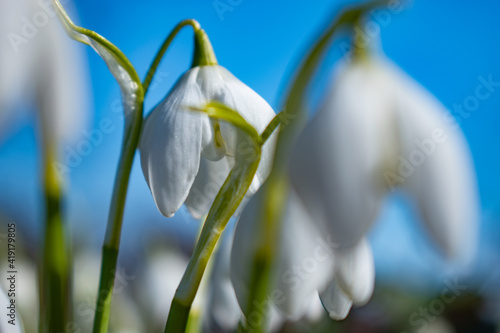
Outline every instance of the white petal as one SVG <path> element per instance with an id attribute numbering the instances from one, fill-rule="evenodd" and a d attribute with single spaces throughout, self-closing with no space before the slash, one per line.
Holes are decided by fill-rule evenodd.
<path id="1" fill-rule="evenodd" d="M 233 163 L 230 159 L 226 158 L 221 159 L 220 161 L 214 162 L 202 157 L 200 161 L 200 168 L 186 200 L 185 204 L 194 218 L 199 219 L 208 213 L 212 203 L 230 172 Z"/>
<path id="2" fill-rule="evenodd" d="M 163 102 L 158 105 L 146 119 L 142 134 L 140 145 L 142 169 L 156 204 L 161 213 L 170 218 L 180 207 L 187 197 L 199 168 L 203 141 L 203 137 L 207 132 L 206 128 L 210 127 L 208 117 L 204 114 L 188 111 L 185 106 L 201 104 L 202 96 L 196 83 L 197 67 L 183 75 Z"/>
<path id="3" fill-rule="evenodd" d="M 351 249 L 343 249 L 339 251 L 337 258 L 337 272 L 336 279 L 338 284 L 356 305 L 363 305 L 367 303 L 373 294 L 375 278 L 375 270 L 373 256 L 371 248 L 367 240 L 363 239 L 358 245 Z"/>
<path id="4" fill-rule="evenodd" d="M 400 133 L 402 145 L 402 155 L 401 164 L 405 163 L 403 174 L 404 186 L 414 195 L 424 222 L 433 237 L 444 250 L 448 256 L 463 254 L 471 255 L 475 246 L 478 226 L 478 199 L 474 168 L 466 140 L 458 126 L 454 127 L 448 120 L 451 116 L 439 101 L 416 82 L 394 66 L 387 64 L 387 70 L 399 81 L 398 100 L 398 110 L 400 122 Z"/>
<path id="5" fill-rule="evenodd" d="M 235 108 L 247 122 L 255 128 L 260 135 L 267 126 L 275 116 L 275 113 L 269 104 L 258 94 L 235 77 L 228 71 L 224 68 L 220 66 L 220 71 L 228 84 L 228 88 L 234 97 L 231 106 Z M 267 178 L 271 170 L 274 153 L 277 137 L 277 130 L 264 145 L 259 167 L 257 171 L 257 177 L 262 184 Z M 244 149 L 244 147 L 236 147 L 236 149 Z M 230 99 L 225 101 L 231 103 Z"/>
<path id="6" fill-rule="evenodd" d="M 231 252 L 230 267 L 231 280 L 241 309 L 245 312 L 248 302 L 248 295 L 251 276 L 253 268 L 253 257 L 257 249 L 259 236 L 261 232 L 257 218 L 259 213 L 258 213 L 260 197 L 258 192 L 248 203 L 242 213 L 237 223 Z"/>
<path id="7" fill-rule="evenodd" d="M 332 244 L 330 237 L 321 233 L 300 200 L 292 190 L 289 197 L 281 228 L 281 240 L 279 258 L 276 264 L 277 268 L 276 275 L 276 288 L 283 292 L 285 300 L 275 304 L 288 318 L 298 319 L 306 313 L 312 298 L 317 296 L 317 290 L 324 289 L 333 276 L 332 272 L 335 264 L 334 251 L 337 244 Z"/>
<path id="8" fill-rule="evenodd" d="M 258 94 L 231 74 L 228 70 L 221 66 L 205 66 L 200 68 L 200 76 L 205 78 L 204 82 L 210 82 L 210 86 L 202 85 L 202 90 L 207 100 L 216 100 L 227 105 L 235 110 L 251 125 L 261 134 L 275 115 L 270 105 Z M 245 154 L 250 158 L 254 157 L 251 147 L 245 142 L 238 139 L 237 130 L 232 125 L 222 122 L 220 123 L 222 136 L 226 144 L 226 154 L 230 156 L 236 156 L 238 150 L 238 154 L 245 156 Z M 254 193 L 265 180 L 269 174 L 271 169 L 277 135 L 274 133 L 264 146 L 260 164 L 256 175 L 258 182 L 254 181 L 252 188 L 249 192 Z"/>
<path id="9" fill-rule="evenodd" d="M 319 323 L 323 318 L 326 314 L 325 309 L 318 294 L 316 297 L 313 297 L 310 304 L 309 303 L 308 308 L 305 319 L 306 318 L 310 323 Z"/>
<path id="10" fill-rule="evenodd" d="M 344 292 L 340 287 L 334 279 L 330 284 L 327 289 L 320 293 L 320 297 L 324 307 L 328 312 L 331 319 L 338 320 L 342 320 L 346 318 L 353 304 L 352 300 Z"/>
<path id="11" fill-rule="evenodd" d="M 212 269 L 212 274 L 210 278 L 210 286 L 208 299 L 208 319 L 211 327 L 214 323 L 225 331 L 235 331 L 241 318 L 243 318 L 230 277 L 230 261 L 234 230 L 229 230 L 225 229 L 215 259 Z"/>
<path id="12" fill-rule="evenodd" d="M 346 246 L 352 246 L 357 243 L 370 227 L 375 219 L 386 189 L 381 182 L 380 171 L 388 161 L 387 155 L 392 153 L 395 149 L 390 138 L 395 135 L 394 117 L 388 109 L 390 102 L 390 89 L 392 84 L 369 66 L 362 63 L 349 66 L 337 76 L 331 93 L 326 101 L 299 137 L 292 153 L 290 165 L 290 178 L 293 186 L 316 220 L 321 222 L 325 230 L 329 230 L 334 241 Z"/>
<path id="13" fill-rule="evenodd" d="M 245 208 L 252 196 L 247 192 L 247 193 L 243 199 L 242 200 L 240 204 L 233 215 L 235 217 L 239 217 Z"/>
<path id="14" fill-rule="evenodd" d="M 232 157 L 226 157 L 216 162 L 214 162 L 202 157 L 200 161 L 200 168 L 186 200 L 185 204 L 192 216 L 196 219 L 200 219 L 208 213 L 218 192 L 227 178 L 235 162 Z M 251 196 L 260 186 L 260 182 L 255 177 L 250 188 L 233 215 L 236 217 L 240 216 L 243 210 Z"/>
<path id="15" fill-rule="evenodd" d="M 160 323 L 164 324 L 164 319 L 165 313 L 168 313 L 176 290 L 180 282 L 188 263 L 188 259 L 180 253 L 172 251 L 167 252 L 163 249 L 161 253 L 155 254 L 151 259 L 148 265 L 142 282 L 145 288 L 141 294 L 141 300 L 148 308 L 152 310 L 151 314 L 155 323 Z"/>
<path id="16" fill-rule="evenodd" d="M 286 317 L 297 319 L 306 313 L 310 301 L 317 293 L 317 289 L 323 289 L 332 277 L 334 270 L 334 248 L 331 244 L 331 240 L 325 238 L 311 221 L 311 219 L 295 195 L 291 194 L 283 220 L 280 244 L 273 274 L 275 281 L 271 283 L 274 296 L 274 304 Z M 260 196 L 258 192 L 250 201 L 244 210 L 238 224 L 235 235 L 231 258 L 231 277 L 240 306 L 245 310 L 248 301 L 247 297 L 252 271 L 252 260 L 262 234 L 265 230 L 260 230 L 260 224 L 258 220 Z"/>

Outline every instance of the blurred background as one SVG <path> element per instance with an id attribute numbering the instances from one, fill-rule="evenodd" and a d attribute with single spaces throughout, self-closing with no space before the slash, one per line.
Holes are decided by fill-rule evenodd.
<path id="1" fill-rule="evenodd" d="M 333 323 L 325 318 L 314 324 L 306 323 L 285 324 L 283 331 L 296 332 L 336 331 L 343 332 L 496 332 L 496 324 L 500 319 L 500 164 L 500 84 L 485 87 L 490 93 L 485 100 L 476 98 L 476 89 L 486 81 L 500 82 L 500 2 L 491 0 L 475 1 L 420 0 L 407 2 L 407 9 L 372 14 L 370 26 L 376 35 L 380 30 L 382 48 L 389 57 L 440 99 L 458 121 L 469 143 L 475 163 L 481 198 L 481 225 L 479 247 L 472 264 L 466 266 L 445 262 L 424 232 L 411 206 L 397 193 L 389 198 L 370 237 L 375 255 L 377 275 L 375 296 L 367 306 L 355 310 L 343 323 Z M 352 1 L 325 0 L 303 1 L 224 0 L 150 1 L 68 0 L 63 3 L 77 23 L 106 37 L 125 53 L 143 77 L 160 44 L 178 22 L 186 18 L 196 18 L 210 37 L 220 64 L 260 94 L 279 112 L 282 94 L 307 47 L 336 11 Z M 68 43 L 75 51 L 74 60 L 67 63 L 82 69 L 79 75 L 83 115 L 77 115 L 72 139 L 62 143 L 61 155 L 67 194 L 65 205 L 75 259 L 75 279 L 87 285 L 74 294 L 81 299 L 75 308 L 81 322 L 90 323 L 98 276 L 99 260 L 123 130 L 119 88 L 104 63 L 93 50 L 68 39 Z M 15 222 L 18 227 L 19 256 L 24 268 L 20 268 L 20 305 L 28 333 L 36 330 L 35 314 L 37 305 L 35 276 L 43 226 L 43 213 L 36 102 L 30 88 L 26 88 L 7 116 L 0 117 L 0 213 L 2 241 L 6 236 L 8 223 Z M 152 283 L 149 276 L 154 259 L 167 252 L 190 255 L 200 224 L 183 207 L 173 218 L 167 219 L 160 214 L 154 204 L 136 156 L 131 178 L 125 214 L 119 266 L 123 274 L 123 290 L 113 303 L 113 310 L 127 318 L 127 323 L 114 325 L 115 332 L 134 332 L 149 331 L 145 319 L 157 305 L 145 296 Z M 146 101 L 146 113 L 157 104 L 191 63 L 192 31 L 185 29 L 173 43 L 158 71 Z M 29 41 L 18 45 L 19 57 L 38 35 L 23 37 L 23 26 L 45 8 L 42 1 L 15 15 L 10 13 L 11 1 L 2 0 L 0 17 L 10 16 L 11 28 L 3 28 L 0 54 L 11 52 L 12 32 Z M 335 62 L 346 54 L 349 40 L 341 38 L 335 42 L 311 88 L 311 104 L 316 106 L 325 90 Z M 455 285 L 456 297 L 449 303 L 441 294 Z M 40 33 L 59 22 L 48 14 L 48 22 L 39 26 Z M 32 85 L 36 74 L 30 71 L 25 81 Z M 374 37 L 373 44 L 378 49 L 379 37 Z M 44 44 L 41 48 L 54 49 L 53 45 Z M 7 259 L 1 251 L 2 267 Z M 401 3 L 394 1 L 395 8 L 403 7 Z"/>

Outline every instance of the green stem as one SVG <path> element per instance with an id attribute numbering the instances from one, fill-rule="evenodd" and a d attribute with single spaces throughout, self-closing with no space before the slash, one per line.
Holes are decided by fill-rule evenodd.
<path id="1" fill-rule="evenodd" d="M 268 314 L 263 312 L 263 304 L 266 304 L 271 278 L 273 264 L 276 253 L 275 246 L 281 226 L 279 222 L 286 202 L 286 193 L 288 193 L 288 182 L 284 172 L 279 176 L 275 176 L 272 182 L 268 185 L 267 190 L 261 198 L 261 205 L 264 209 L 261 213 L 265 218 L 256 222 L 261 223 L 260 230 L 262 230 L 262 241 L 259 241 L 260 246 L 255 254 L 253 261 L 252 276 L 251 274 L 247 311 L 245 314 L 246 320 L 245 324 L 241 331 L 247 333 L 262 333 L 266 330 L 268 318 Z"/>
<path id="2" fill-rule="evenodd" d="M 286 178 L 286 164 L 294 137 L 300 130 L 306 120 L 305 107 L 305 98 L 310 81 L 326 51 L 331 43 L 335 34 L 342 25 L 355 23 L 364 12 L 387 3 L 387 0 L 370 2 L 347 10 L 336 20 L 330 26 L 311 49 L 300 68 L 285 101 L 285 106 L 283 115 L 284 119 L 290 119 L 290 124 L 282 129 L 279 134 L 272 172 L 267 182 L 267 191 L 263 194 L 261 204 L 263 208 L 258 222 L 261 223 L 262 237 L 261 246 L 256 253 L 254 259 L 254 266 L 252 270 L 251 286 L 249 292 L 249 306 L 245 315 L 247 319 L 244 331 L 261 333 L 265 331 L 266 318 L 263 318 L 254 325 L 248 320 L 253 313 L 260 313 L 259 304 L 264 304 L 267 297 L 274 259 L 276 252 L 275 246 L 281 226 L 281 217 L 286 203 L 285 199 L 288 187 L 288 182 Z M 266 313 L 261 315 L 265 317 Z"/>
<path id="3" fill-rule="evenodd" d="M 253 179 L 260 161 L 260 146 L 257 147 L 257 155 L 251 163 L 247 164 L 237 164 L 232 170 L 218 193 L 210 210 L 200 236 L 186 270 L 172 302 L 165 330 L 166 333 L 185 333 L 190 309 L 198 289 L 206 267 L 218 240 L 222 232 L 244 197 Z"/>
<path id="4" fill-rule="evenodd" d="M 109 324 L 111 303 L 114 284 L 116 267 L 119 249 L 124 210 L 131 169 L 136 149 L 139 141 L 143 117 L 143 94 L 141 89 L 138 94 L 138 98 L 136 102 L 136 108 L 132 116 L 126 119 L 124 138 L 116 175 L 105 238 L 102 250 L 102 262 L 99 288 L 95 312 L 95 316 L 93 330 L 94 333 L 102 333 L 107 332 Z"/>
<path id="5" fill-rule="evenodd" d="M 160 63 L 164 56 L 170 45 L 177 35 L 183 28 L 187 26 L 191 26 L 195 32 L 201 30 L 200 24 L 196 20 L 192 19 L 188 19 L 180 22 L 172 31 L 167 37 L 161 46 L 156 55 L 147 73 L 143 83 L 144 95 L 146 95 L 152 80 Z"/>
<path id="6" fill-rule="evenodd" d="M 66 326 L 71 322 L 71 290 L 70 275 L 71 267 L 69 249 L 67 241 L 67 235 L 62 215 L 62 206 L 61 202 L 63 197 L 61 185 L 56 170 L 54 166 L 56 161 L 56 145 L 54 144 L 45 142 L 44 171 L 44 190 L 46 213 L 46 217 L 43 262 L 41 273 L 40 326 L 40 332 L 65 332 Z"/>
<path id="7" fill-rule="evenodd" d="M 194 53 L 193 58 L 192 67 L 201 66 L 213 66 L 218 64 L 213 48 L 207 34 L 201 29 L 197 29 L 199 30 L 195 30 L 194 41 Z"/>
<path id="8" fill-rule="evenodd" d="M 267 140 L 281 123 L 282 121 L 281 119 L 283 115 L 279 113 L 275 115 L 275 116 L 267 126 L 260 136 L 262 138 L 260 139 L 262 143 L 265 143 Z"/>

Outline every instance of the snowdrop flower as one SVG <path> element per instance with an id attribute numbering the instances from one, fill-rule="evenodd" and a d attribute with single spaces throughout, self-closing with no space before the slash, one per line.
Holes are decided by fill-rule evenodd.
<path id="1" fill-rule="evenodd" d="M 27 102 L 35 101 L 39 114 L 42 133 L 49 141 L 58 142 L 78 139 L 87 121 L 86 117 L 88 104 L 87 78 L 82 55 L 72 41 L 68 39 L 50 6 L 43 6 L 34 0 L 21 0 L 10 3 L 0 2 L 0 34 L 5 37 L 0 40 L 0 71 L 2 75 L 0 79 L 0 130 L 4 129 L 16 122 L 21 110 L 28 107 Z M 33 18 L 35 13 L 37 18 L 41 20 L 46 19 L 45 25 L 25 18 Z"/>
<path id="2" fill-rule="evenodd" d="M 303 315 L 319 291 L 323 305 L 333 319 L 344 319 L 353 305 L 364 305 L 371 297 L 374 286 L 374 267 L 372 251 L 365 237 L 378 212 L 386 193 L 397 185 L 409 192 L 416 201 L 423 220 L 431 235 L 448 255 L 467 254 L 473 247 L 477 224 L 476 188 L 472 163 L 464 137 L 450 122 L 444 107 L 429 93 L 389 61 L 378 59 L 357 60 L 342 68 L 336 77 L 331 94 L 298 139 L 292 153 L 289 166 L 291 189 L 282 223 L 282 232 L 272 286 L 273 303 L 289 318 L 297 318 Z M 248 300 L 247 292 L 251 276 L 251 254 L 255 252 L 261 230 L 257 230 L 256 214 L 258 193 L 249 203 L 243 212 L 236 231 L 232 254 L 231 276 L 240 305 L 244 310 Z"/>
<path id="3" fill-rule="evenodd" d="M 368 244 L 363 239 L 376 217 L 386 193 L 397 185 L 409 192 L 416 202 L 422 219 L 430 233 L 447 255 L 469 254 L 473 250 L 477 225 L 476 187 L 472 163 L 465 139 L 460 131 L 449 123 L 445 108 L 428 92 L 389 61 L 378 59 L 359 59 L 340 70 L 328 99 L 299 137 L 291 157 L 289 170 L 292 187 L 297 194 L 297 200 L 307 213 L 303 218 L 323 233 L 331 235 L 333 242 L 339 245 L 336 267 L 334 282 L 321 292 L 322 302 L 332 318 L 339 319 L 346 316 L 352 304 L 364 304 L 372 296 L 374 274 L 372 254 Z"/>
<path id="4" fill-rule="evenodd" d="M 273 273 L 272 290 L 269 297 L 273 308 L 277 308 L 288 319 L 297 320 L 305 316 L 312 318 L 318 317 L 317 312 L 320 292 L 323 305 L 329 312 L 331 318 L 344 319 L 353 304 L 363 305 L 368 301 L 372 293 L 374 285 L 374 266 L 372 253 L 367 241 L 363 239 L 355 246 L 349 249 L 340 248 L 338 244 L 332 241 L 332 237 L 325 234 L 312 222 L 312 218 L 295 192 L 291 190 L 283 219 L 276 264 Z M 258 193 L 250 201 L 243 211 L 236 229 L 231 257 L 231 277 L 239 303 L 244 312 L 248 303 L 248 293 L 252 270 L 252 261 L 261 233 L 256 222 L 257 204 L 259 197 Z M 251 325 L 252 318 L 259 314 L 247 314 L 247 319 Z"/>
<path id="5" fill-rule="evenodd" d="M 160 251 L 155 252 L 149 261 L 143 277 L 142 276 L 141 285 L 147 286 L 141 296 L 141 300 L 143 308 L 148 310 L 150 317 L 148 321 L 150 329 L 160 330 L 164 328 L 165 322 L 165 317 L 169 312 L 171 303 L 180 281 L 188 264 L 188 258 L 178 250 L 166 249 L 162 248 Z"/>
<path id="6" fill-rule="evenodd" d="M 407 191 L 415 201 L 422 220 L 432 236 L 448 256 L 471 253 L 473 248 L 477 226 L 477 193 L 473 165 L 465 138 L 459 129 L 450 122 L 450 115 L 437 99 L 390 61 L 371 57 L 353 60 L 351 64 L 343 67 L 334 81 L 332 89 L 326 101 L 299 137 L 291 157 L 290 170 L 291 183 L 316 224 L 343 247 L 351 247 L 362 239 L 375 220 L 385 195 L 390 190 L 398 186 Z"/>
<path id="7" fill-rule="evenodd" d="M 215 331 L 217 327 L 222 330 L 231 332 L 236 330 L 240 321 L 243 316 L 238 304 L 233 286 L 230 279 L 230 256 L 233 239 L 234 229 L 228 225 L 224 231 L 217 250 L 214 260 L 209 281 L 207 308 L 204 320 L 204 326 L 207 331 Z"/>
<path id="8" fill-rule="evenodd" d="M 74 268 L 75 268 L 74 281 L 75 316 L 74 320 L 77 327 L 86 332 L 91 331 L 93 323 L 96 300 L 96 293 L 99 283 L 99 276 L 95 272 L 99 272 L 101 260 L 99 253 L 87 250 L 81 250 L 76 254 Z M 116 279 L 113 291 L 116 298 L 116 305 L 112 306 L 110 321 L 111 330 L 115 332 L 145 332 L 145 324 L 139 310 L 132 297 L 132 290 L 136 276 L 132 274 L 131 270 L 119 265 L 116 271 Z"/>
<path id="9" fill-rule="evenodd" d="M 239 306 L 233 285 L 231 281 L 231 271 L 230 267 L 231 253 L 235 231 L 234 224 L 226 227 L 222 236 L 214 261 L 209 282 L 209 287 L 207 307 L 205 322 L 205 329 L 210 332 L 214 331 L 235 332 L 239 323 L 244 316 Z M 274 306 L 271 310 L 271 315 L 268 324 L 267 332 L 278 332 L 282 327 L 284 322 L 283 318 Z"/>
<path id="10" fill-rule="evenodd" d="M 216 100 L 239 112 L 242 117 L 260 133 L 274 117 L 275 113 L 266 101 L 255 92 L 236 78 L 225 68 L 217 64 L 214 56 L 211 64 L 202 66 L 194 66 L 181 77 L 166 97 L 151 113 L 146 119 L 142 134 L 140 145 L 142 169 L 156 204 L 161 213 L 168 217 L 172 217 L 184 202 L 194 217 L 199 218 L 207 213 L 218 191 L 235 163 L 245 163 L 245 161 L 235 161 L 235 156 L 242 155 L 252 147 L 238 140 L 238 130 L 226 123 L 212 120 L 205 114 L 189 111 L 187 107 L 200 107 L 211 100 Z M 270 172 L 274 142 L 272 137 L 264 146 L 260 164 L 248 194 L 254 193 Z M 208 53 L 213 54 L 210 44 L 207 44 Z"/>

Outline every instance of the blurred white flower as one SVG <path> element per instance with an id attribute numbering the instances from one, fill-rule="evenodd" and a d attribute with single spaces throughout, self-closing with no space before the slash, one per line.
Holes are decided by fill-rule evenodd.
<path id="1" fill-rule="evenodd" d="M 393 64 L 380 59 L 356 60 L 342 68 L 325 103 L 300 135 L 293 149 L 289 167 L 291 188 L 282 224 L 281 238 L 271 284 L 274 288 L 269 294 L 274 305 L 290 318 L 298 318 L 304 315 L 319 293 L 323 304 L 332 319 L 344 319 L 353 305 L 362 305 L 369 301 L 373 292 L 375 275 L 372 251 L 365 237 L 377 215 L 386 193 L 397 185 L 406 190 L 413 196 L 424 221 L 431 234 L 448 255 L 467 254 L 473 253 L 477 228 L 477 192 L 473 167 L 466 142 L 461 132 L 450 123 L 445 109 L 435 98 Z M 258 193 L 249 203 L 243 212 L 236 230 L 232 252 L 231 275 L 240 306 L 245 310 L 252 271 L 252 260 L 264 230 L 258 230 Z"/>
<path id="2" fill-rule="evenodd" d="M 441 316 L 436 318 L 425 326 L 425 328 L 416 329 L 414 332 L 425 333 L 456 333 L 456 331 L 452 324 L 445 318 Z"/>
<path id="3" fill-rule="evenodd" d="M 35 102 L 39 115 L 43 134 L 49 141 L 72 140 L 78 139 L 87 123 L 88 107 L 88 80 L 82 55 L 76 44 L 68 38 L 56 18 L 50 4 L 32 0 L 20 0 L 11 2 L 0 1 L 0 35 L 5 36 L 0 41 L 0 119 L 0 128 L 2 132 L 18 120 L 21 111 Z"/>
<path id="4" fill-rule="evenodd" d="M 2 287 L 0 287 L 0 306 L 4 314 L 0 322 L 0 332 L 5 333 L 20 333 L 24 332 L 23 326 L 21 320 L 18 310 L 18 304 L 14 303 L 11 303 L 11 299 L 15 301 L 16 299 L 15 297 L 11 298 L 8 298 L 6 293 Z M 10 307 L 14 307 L 12 311 Z"/>
<path id="5" fill-rule="evenodd" d="M 76 327 L 83 332 L 90 332 L 92 328 L 96 306 L 96 293 L 99 285 L 100 257 L 99 253 L 85 250 L 78 252 L 75 257 L 74 264 L 74 302 L 75 314 L 74 319 Z M 122 266 L 118 265 L 116 272 L 116 277 L 113 291 L 114 297 L 113 303 L 111 309 L 110 330 L 117 332 L 144 332 L 145 324 L 139 310 L 132 297 L 133 281 L 135 280 L 135 276 L 131 274 Z"/>
<path id="6" fill-rule="evenodd" d="M 344 319 L 353 304 L 362 305 L 368 301 L 373 291 L 374 283 L 374 266 L 371 248 L 364 238 L 355 247 L 348 249 L 340 248 L 338 244 L 333 242 L 331 236 L 324 233 L 312 222 L 312 218 L 297 195 L 291 190 L 282 222 L 282 230 L 276 262 L 273 266 L 271 287 L 268 303 L 279 310 L 287 319 L 297 320 L 305 316 L 311 319 L 319 318 L 317 305 L 319 301 L 318 291 L 321 295 L 321 301 L 333 319 Z M 248 292 L 251 279 L 253 254 L 255 253 L 262 230 L 257 230 L 260 224 L 256 222 L 258 211 L 257 203 L 260 196 L 258 192 L 250 201 L 243 211 L 236 229 L 231 257 L 231 277 L 240 306 L 245 311 L 248 304 Z M 246 314 L 249 320 L 256 314 Z"/>
<path id="7" fill-rule="evenodd" d="M 243 315 L 238 304 L 233 286 L 230 279 L 230 258 L 234 229 L 230 230 L 229 224 L 224 231 L 219 243 L 211 271 L 209 282 L 207 307 L 204 316 L 204 326 L 207 331 L 216 331 L 217 328 L 223 331 L 227 331 L 232 332 L 236 330 Z"/>
<path id="8" fill-rule="evenodd" d="M 170 310 L 170 307 L 176 291 L 189 262 L 189 257 L 182 252 L 179 248 L 153 245 L 152 253 L 149 257 L 145 271 L 140 281 L 140 285 L 144 287 L 139 294 L 139 299 L 141 306 L 143 317 L 148 324 L 147 331 L 156 332 L 164 329 L 166 318 Z M 204 314 L 206 299 L 206 279 L 204 278 L 201 283 L 200 286 L 190 310 L 190 324 L 196 321 L 196 327 L 201 323 L 193 318 L 197 319 Z"/>
<path id="9" fill-rule="evenodd" d="M 219 244 L 211 271 L 209 283 L 207 308 L 205 313 L 204 324 L 207 331 L 211 332 L 215 331 L 232 332 L 236 332 L 239 322 L 243 319 L 243 314 L 240 308 L 231 279 L 231 274 L 230 263 L 235 229 L 233 224 L 225 229 Z M 266 332 L 278 332 L 283 325 L 284 319 L 274 307 L 272 307 L 270 318 Z"/>
<path id="10" fill-rule="evenodd" d="M 149 326 L 158 330 L 164 328 L 166 317 L 168 315 L 175 292 L 180 282 L 188 263 L 188 258 L 181 253 L 175 250 L 167 250 L 162 248 L 162 251 L 154 254 L 150 259 L 143 277 L 141 283 L 145 288 L 140 294 L 142 306 L 147 312 L 151 316 L 148 320 Z"/>
<path id="11" fill-rule="evenodd" d="M 449 256 L 473 252 L 477 230 L 477 193 L 475 175 L 467 143 L 461 131 L 450 123 L 450 115 L 438 100 L 395 65 L 386 60 L 369 58 L 356 60 L 341 69 L 334 81 L 332 89 L 326 101 L 299 137 L 293 151 L 289 170 L 291 183 L 310 214 L 313 222 L 343 247 L 349 247 L 359 242 L 373 224 L 387 192 L 397 186 L 407 191 L 415 201 L 422 220 L 433 238 Z"/>
<path id="12" fill-rule="evenodd" d="M 206 114 L 190 111 L 187 107 L 200 107 L 211 100 L 216 100 L 227 105 L 240 113 L 242 117 L 260 133 L 274 117 L 275 113 L 265 100 L 220 65 L 193 67 L 181 77 L 164 100 L 152 111 L 145 121 L 140 144 L 142 169 L 156 204 L 161 213 L 168 217 L 172 217 L 184 202 L 194 217 L 199 218 L 207 213 L 215 197 L 234 164 L 245 161 L 235 161 L 235 156 L 253 152 L 245 141 L 238 141 L 238 130 L 226 123 L 211 120 Z M 270 138 L 264 146 L 260 164 L 248 194 L 254 193 L 269 174 L 273 155 L 274 139 Z"/>

